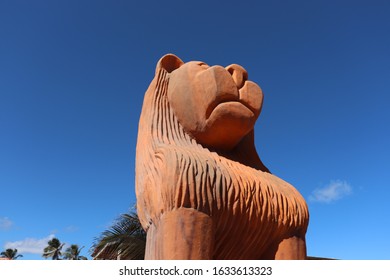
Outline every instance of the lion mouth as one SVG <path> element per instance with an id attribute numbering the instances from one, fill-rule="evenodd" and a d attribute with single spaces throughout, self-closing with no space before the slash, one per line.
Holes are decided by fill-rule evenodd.
<path id="1" fill-rule="evenodd" d="M 236 102 L 240 102 L 239 99 L 239 94 L 238 89 L 237 91 L 231 92 L 224 92 L 216 94 L 217 98 L 212 102 L 209 105 L 206 111 L 206 119 L 208 119 L 213 111 L 220 105 L 225 103 Z"/>
<path id="2" fill-rule="evenodd" d="M 247 109 L 248 109 L 256 116 L 258 116 L 259 112 L 255 105 L 256 104 L 252 104 L 251 100 L 246 100 L 248 99 L 247 95 L 245 91 L 241 89 L 236 91 L 228 93 L 221 93 L 217 95 L 218 97 L 215 101 L 210 104 L 206 111 L 206 119 L 209 119 L 214 110 L 215 110 L 222 105 L 232 104 L 232 105 L 236 103 L 236 105 L 240 104 Z"/>

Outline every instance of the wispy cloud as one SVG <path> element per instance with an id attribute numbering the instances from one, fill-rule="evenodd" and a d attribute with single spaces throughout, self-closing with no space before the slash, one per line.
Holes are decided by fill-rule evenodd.
<path id="1" fill-rule="evenodd" d="M 346 181 L 338 180 L 334 180 L 336 181 L 331 181 L 328 185 L 324 186 L 325 187 L 315 189 L 309 197 L 309 201 L 316 202 L 329 203 L 340 199 L 351 194 L 352 194 L 352 186 L 348 183 Z"/>
<path id="2" fill-rule="evenodd" d="M 79 229 L 79 227 L 72 225 L 68 226 L 63 230 L 68 233 L 73 233 L 78 231 Z"/>
<path id="3" fill-rule="evenodd" d="M 7 217 L 0 217 L 0 229 L 1 231 L 5 231 L 11 229 L 11 227 L 12 227 L 14 223 Z"/>
<path id="4" fill-rule="evenodd" d="M 56 236 L 52 234 L 48 236 L 41 239 L 31 238 L 27 238 L 23 240 L 5 243 L 5 248 L 16 248 L 18 251 L 18 253 L 42 254 L 43 250 L 47 245 L 48 241 L 55 237 Z"/>

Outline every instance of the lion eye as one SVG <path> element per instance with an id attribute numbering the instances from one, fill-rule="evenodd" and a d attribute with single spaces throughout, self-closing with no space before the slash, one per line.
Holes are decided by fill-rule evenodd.
<path id="1" fill-rule="evenodd" d="M 201 66 L 201 67 L 206 69 L 210 67 L 205 63 L 201 62 L 199 62 L 198 65 Z"/>

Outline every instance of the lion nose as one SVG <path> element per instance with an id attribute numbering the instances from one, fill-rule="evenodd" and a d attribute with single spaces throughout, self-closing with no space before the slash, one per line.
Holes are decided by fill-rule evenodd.
<path id="1" fill-rule="evenodd" d="M 241 66 L 236 64 L 232 64 L 224 68 L 231 74 L 231 75 L 234 81 L 239 89 L 243 86 L 245 82 L 248 78 L 248 74 L 246 70 Z"/>

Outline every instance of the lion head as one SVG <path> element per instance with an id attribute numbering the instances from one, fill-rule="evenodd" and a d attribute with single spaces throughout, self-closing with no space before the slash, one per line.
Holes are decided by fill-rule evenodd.
<path id="1" fill-rule="evenodd" d="M 253 82 L 248 80 L 248 75 L 245 69 L 237 64 L 233 64 L 226 67 L 216 66 L 209 66 L 203 62 L 193 61 L 183 65 L 179 60 L 173 64 L 180 67 L 174 69 L 170 68 L 171 71 L 168 89 L 168 100 L 176 116 L 186 132 L 196 139 L 196 141 L 206 147 L 214 149 L 231 150 L 252 130 L 261 110 L 263 99 L 263 93 L 259 86 Z M 162 63 L 166 60 L 178 60 L 177 56 L 169 55 L 163 58 Z"/>
<path id="2" fill-rule="evenodd" d="M 218 66 L 209 66 L 203 62 L 193 61 L 186 63 L 173 54 L 167 54 L 160 59 L 157 64 L 155 77 L 145 95 L 144 103 L 140 121 L 138 142 L 143 138 L 142 142 L 146 145 L 145 141 L 158 145 L 164 143 L 179 146 L 185 144 L 194 146 L 199 144 L 203 147 L 254 168 L 264 171 L 269 172 L 268 168 L 263 164 L 259 157 L 254 144 L 254 125 L 260 114 L 263 102 L 263 92 L 257 84 L 248 80 L 248 74 L 244 68 L 236 64 L 232 64 L 226 67 Z"/>

